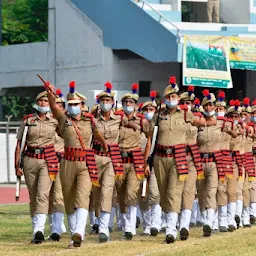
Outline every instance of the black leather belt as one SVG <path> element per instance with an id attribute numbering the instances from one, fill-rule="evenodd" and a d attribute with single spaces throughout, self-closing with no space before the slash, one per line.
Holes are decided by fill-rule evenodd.
<path id="1" fill-rule="evenodd" d="M 44 149 L 43 148 L 39 148 L 27 147 L 26 151 L 30 153 L 38 155 L 39 154 L 44 154 Z"/>
<path id="2" fill-rule="evenodd" d="M 122 151 L 121 152 L 121 156 L 124 158 L 132 157 L 132 152 Z"/>
<path id="3" fill-rule="evenodd" d="M 161 148 L 157 148 L 157 152 L 161 154 L 163 154 L 170 155 L 175 153 L 175 152 L 174 148 L 169 148 L 165 149 Z"/>
<path id="4" fill-rule="evenodd" d="M 201 158 L 206 159 L 210 158 L 214 158 L 214 154 L 212 153 L 201 153 L 200 152 Z"/>

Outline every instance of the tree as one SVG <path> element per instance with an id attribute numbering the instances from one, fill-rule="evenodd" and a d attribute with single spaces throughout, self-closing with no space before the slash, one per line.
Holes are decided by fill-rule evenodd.
<path id="1" fill-rule="evenodd" d="M 16 44 L 34 42 L 47 41 L 48 37 L 48 0 L 2 0 L 2 17 L 3 21 L 2 26 L 2 37 L 3 45 Z"/>

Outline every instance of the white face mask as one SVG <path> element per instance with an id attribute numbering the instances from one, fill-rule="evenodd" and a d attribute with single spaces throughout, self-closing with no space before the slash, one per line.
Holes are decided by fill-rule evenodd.
<path id="1" fill-rule="evenodd" d="M 244 118 L 241 118 L 242 121 L 245 121 L 246 118 L 242 117 Z"/>
<path id="2" fill-rule="evenodd" d="M 210 112 L 204 110 L 203 114 L 208 117 L 214 116 L 215 114 L 215 110 L 214 110 Z"/>
<path id="3" fill-rule="evenodd" d="M 188 110 L 191 110 L 192 106 L 191 108 L 191 105 L 187 105 Z"/>
<path id="4" fill-rule="evenodd" d="M 123 109 L 126 114 L 132 114 L 130 113 L 134 112 L 134 107 L 132 106 L 123 106 Z"/>
<path id="5" fill-rule="evenodd" d="M 238 120 L 234 120 L 234 124 L 237 125 L 238 124 Z"/>
<path id="6" fill-rule="evenodd" d="M 103 112 L 107 112 L 112 108 L 112 104 L 110 103 L 100 103 L 100 107 Z"/>
<path id="7" fill-rule="evenodd" d="M 155 112 L 145 112 L 143 113 L 145 118 L 149 121 L 153 119 L 154 113 Z"/>
<path id="8" fill-rule="evenodd" d="M 166 100 L 165 101 L 166 106 L 167 104 L 167 107 L 172 108 L 176 107 L 178 104 L 178 100 L 176 99 L 174 100 L 170 100 L 172 101 Z"/>
<path id="9" fill-rule="evenodd" d="M 37 110 L 39 112 L 43 114 L 48 113 L 46 112 L 50 112 L 50 107 L 48 106 L 45 107 L 41 107 L 36 104 L 34 104 L 33 108 Z"/>
<path id="10" fill-rule="evenodd" d="M 216 112 L 216 117 L 224 117 L 225 116 L 225 112 L 223 111 L 219 112 Z"/>

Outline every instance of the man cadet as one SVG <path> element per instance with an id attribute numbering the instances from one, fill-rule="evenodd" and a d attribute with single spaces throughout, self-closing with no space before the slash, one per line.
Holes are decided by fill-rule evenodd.
<path id="1" fill-rule="evenodd" d="M 194 125 L 205 125 L 205 121 L 196 120 L 191 111 L 187 111 L 188 108 L 178 107 L 179 99 L 178 93 L 179 89 L 176 83 L 176 77 L 171 77 L 169 81 L 170 83 L 164 91 L 164 96 L 166 107 L 166 109 L 161 112 L 159 118 L 159 124 L 158 138 L 156 142 L 156 154 L 154 158 L 154 168 L 159 188 L 161 205 L 163 210 L 166 214 L 166 241 L 168 244 L 174 242 L 177 236 L 177 231 L 176 226 L 181 207 L 182 195 L 185 180 L 188 174 L 188 165 L 186 157 L 186 137 L 187 127 L 186 123 L 189 122 Z M 151 146 L 148 142 L 147 148 Z M 158 120 L 157 115 L 155 120 Z M 149 136 L 152 136 L 152 131 Z"/>
<path id="2" fill-rule="evenodd" d="M 219 180 L 217 190 L 218 217 L 219 229 L 220 232 L 226 232 L 228 231 L 233 232 L 235 229 L 234 220 L 235 222 L 235 208 L 234 208 L 236 201 L 236 190 L 238 178 L 238 174 L 237 169 L 233 169 L 233 164 L 232 159 L 231 148 L 231 141 L 232 137 L 235 138 L 239 135 L 233 129 L 234 127 L 232 119 L 228 119 L 224 117 L 226 114 L 226 108 L 225 95 L 224 91 L 220 91 L 216 103 L 216 115 L 219 119 L 223 119 L 225 122 L 223 125 L 222 131 L 221 151 L 222 155 L 223 169 L 225 176 L 223 181 Z"/>
<path id="3" fill-rule="evenodd" d="M 161 229 L 161 220 L 162 210 L 160 206 L 160 196 L 157 182 L 155 174 L 153 168 L 152 169 L 151 173 L 147 173 L 144 175 L 149 176 L 148 181 L 148 195 L 143 200 L 139 194 L 139 204 L 143 222 L 143 226 L 144 230 L 143 231 L 142 236 L 150 236 L 148 235 L 154 236 L 158 235 Z M 147 101 L 140 106 L 140 109 L 144 116 L 146 120 L 150 123 L 153 119 L 155 113 L 157 109 L 157 104 L 155 100 L 156 96 L 156 92 L 151 90 L 150 94 L 151 100 Z M 147 139 L 142 132 L 142 137 L 145 142 L 142 145 L 147 143 Z"/>
<path id="4" fill-rule="evenodd" d="M 33 238 L 32 243 L 38 244 L 44 241 L 44 229 L 49 207 L 49 195 L 53 180 L 54 180 L 58 171 L 58 160 L 54 150 L 55 134 L 58 122 L 53 116 L 49 114 L 50 110 L 49 103 L 47 97 L 47 92 L 43 91 L 36 96 L 36 103 L 33 107 L 36 111 L 36 113 L 25 116 L 24 121 L 21 125 L 17 137 L 17 143 L 15 153 L 15 166 L 16 174 L 19 178 L 24 173 L 25 177 L 25 181 L 28 188 L 30 200 L 30 212 L 32 219 Z M 28 131 L 26 137 L 26 143 L 27 147 L 25 153 L 24 160 L 24 171 L 21 170 L 19 164 L 21 159 L 19 157 L 21 148 L 20 148 L 25 126 L 28 126 Z"/>
<path id="5" fill-rule="evenodd" d="M 108 146 L 108 152 L 104 154 L 102 146 L 95 137 L 93 143 L 93 147 L 99 172 L 99 182 L 101 186 L 94 188 L 94 198 L 96 206 L 96 213 L 100 212 L 99 221 L 99 242 L 107 242 L 109 239 L 109 225 L 112 202 L 113 191 L 115 183 L 115 177 L 122 178 L 123 172 L 123 168 L 122 159 L 118 142 L 120 126 L 128 124 L 127 118 L 126 118 L 121 115 L 116 115 L 112 109 L 114 104 L 114 92 L 112 92 L 112 85 L 109 81 L 105 84 L 106 90 L 101 92 L 98 96 L 100 107 L 100 112 L 95 116 L 97 129 L 102 133 Z"/>
<path id="6" fill-rule="evenodd" d="M 98 174 L 93 150 L 90 147 L 92 134 L 103 146 L 104 151 L 107 151 L 107 146 L 102 136 L 98 131 L 95 125 L 95 121 L 92 115 L 82 112 L 82 103 L 85 99 L 85 96 L 75 91 L 75 81 L 70 81 L 70 90 L 67 96 L 68 110 L 66 114 L 58 107 L 54 93 L 51 85 L 47 88 L 49 101 L 52 112 L 59 122 L 59 129 L 64 141 L 65 148 L 64 157 L 60 165 L 60 176 L 63 192 L 65 207 L 68 219 L 68 225 L 71 232 L 71 240 L 70 247 L 81 247 L 81 242 L 84 238 L 85 229 L 88 213 L 90 192 L 91 194 L 92 185 L 98 186 Z"/>
<path id="7" fill-rule="evenodd" d="M 148 124 L 147 120 L 140 116 L 135 112 L 135 107 L 139 97 L 137 93 L 138 88 L 138 84 L 132 84 L 132 93 L 128 93 L 123 96 L 121 100 L 123 108 L 124 113 L 126 117 L 129 121 L 129 125 L 134 126 L 133 128 L 125 127 L 124 126 L 120 127 L 119 144 L 120 147 L 124 165 L 124 173 L 122 182 L 117 182 L 117 193 L 119 198 L 120 210 L 124 219 L 125 225 L 124 230 L 125 232 L 123 237 L 127 240 L 131 240 L 136 233 L 136 229 L 137 201 L 140 183 L 144 176 L 144 159 L 141 148 L 141 132 L 148 133 Z"/>
<path id="8" fill-rule="evenodd" d="M 179 229 L 180 227 L 180 236 L 181 240 L 187 240 L 189 235 L 189 228 L 192 211 L 195 195 L 197 175 L 197 170 L 199 174 L 202 170 L 202 166 L 201 162 L 199 149 L 197 145 L 197 137 L 198 131 L 197 127 L 188 122 L 187 124 L 187 130 L 186 134 L 187 138 L 187 157 L 189 173 L 188 172 L 188 177 L 185 181 L 182 196 L 182 200 Z M 180 100 L 179 104 L 182 106 L 186 105 L 190 109 L 192 108 L 194 99 L 195 99 L 194 88 L 193 86 L 189 86 L 187 92 L 183 92 L 180 96 Z M 200 120 L 200 118 L 197 114 L 199 112 L 192 112 L 196 119 Z"/>
<path id="9" fill-rule="evenodd" d="M 60 237 L 61 234 L 66 232 L 66 228 L 64 222 L 64 203 L 62 190 L 60 178 L 58 173 L 55 180 L 52 185 L 50 193 L 49 208 L 49 219 L 51 230 L 51 234 L 48 239 L 48 240 L 55 241 L 59 241 Z M 59 164 L 64 155 L 64 141 L 56 131 L 55 135 L 55 139 L 54 148 L 59 162 Z M 59 89 L 55 91 L 57 95 L 56 102 L 61 110 L 64 112 L 65 110 L 65 100 L 61 91 Z"/>

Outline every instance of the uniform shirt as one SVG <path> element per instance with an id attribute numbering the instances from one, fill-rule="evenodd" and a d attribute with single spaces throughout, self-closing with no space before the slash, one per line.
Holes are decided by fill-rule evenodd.
<path id="1" fill-rule="evenodd" d="M 224 129 L 223 127 L 222 134 L 222 138 L 220 148 L 221 146 L 221 150 L 230 150 L 230 145 L 232 136 L 226 132 L 232 130 L 232 123 L 230 122 L 225 122 Z"/>
<path id="2" fill-rule="evenodd" d="M 110 119 L 106 121 L 100 112 L 96 117 L 96 124 L 97 128 L 99 131 L 103 136 L 107 144 L 111 145 L 112 144 L 118 144 L 119 135 L 119 131 L 121 126 L 125 126 L 128 122 L 127 118 L 125 116 L 123 117 L 120 115 L 115 115 L 111 110 Z"/>
<path id="3" fill-rule="evenodd" d="M 42 121 L 37 114 L 33 114 L 33 116 L 26 118 L 20 127 L 17 135 L 17 139 L 21 141 L 26 123 L 30 126 L 28 126 L 28 131 L 26 139 L 27 146 L 36 147 L 43 147 L 55 143 L 55 135 L 56 129 L 58 125 L 58 122 L 51 114 L 47 113 L 46 115 L 46 119 Z"/>
<path id="4" fill-rule="evenodd" d="M 243 135 L 239 135 L 235 138 L 232 137 L 230 141 L 230 147 L 231 151 L 238 151 L 242 154 L 244 153 L 243 146 L 244 148 Z M 239 131 L 241 127 L 241 126 L 239 123 L 236 128 L 236 132 L 239 133 Z"/>
<path id="5" fill-rule="evenodd" d="M 157 144 L 159 144 L 163 146 L 172 146 L 180 144 L 187 144 L 187 125 L 186 121 L 192 123 L 194 119 L 194 115 L 191 111 L 187 111 L 186 116 L 186 120 L 185 122 L 184 114 L 185 110 L 182 110 L 178 107 L 176 112 L 172 113 L 169 112 L 168 109 L 163 110 L 160 114 L 159 124 L 158 137 Z M 157 115 L 155 119 L 156 121 L 157 119 Z"/>
<path id="6" fill-rule="evenodd" d="M 223 125 L 223 121 L 219 120 L 218 119 L 216 125 L 208 126 L 202 127 L 204 126 L 199 127 L 198 132 L 198 145 L 201 152 L 209 153 L 214 151 L 218 151 L 221 149 L 220 145 L 222 138 L 222 134 L 221 130 Z"/>
<path id="7" fill-rule="evenodd" d="M 59 113 L 57 118 L 59 122 L 59 130 L 64 140 L 64 143 L 65 147 L 80 148 L 82 148 L 81 144 L 75 129 L 71 121 L 71 117 L 68 114 L 64 113 Z M 72 118 L 72 120 L 74 120 L 83 139 L 84 144 L 86 148 L 90 148 L 91 140 L 93 131 L 96 131 L 97 129 L 95 125 L 95 120 L 92 116 L 92 120 L 90 117 L 84 116 L 82 115 L 80 120 L 77 120 Z"/>
<path id="8" fill-rule="evenodd" d="M 252 147 L 253 139 L 248 136 L 243 136 L 243 147 L 244 145 L 243 150 L 244 152 L 242 153 L 244 153 L 252 152 Z"/>
<path id="9" fill-rule="evenodd" d="M 187 133 L 186 131 L 187 143 L 188 145 L 192 145 L 197 144 L 197 143 L 198 128 L 197 127 L 192 125 L 191 123 L 187 123 Z"/>
<path id="10" fill-rule="evenodd" d="M 55 137 L 55 142 L 54 146 L 55 152 L 64 152 L 64 141 L 62 137 L 60 137 L 56 132 Z"/>
<path id="11" fill-rule="evenodd" d="M 149 131 L 149 125 L 145 118 L 142 122 L 141 118 L 136 115 L 136 113 L 134 113 L 134 114 L 130 120 L 127 121 L 131 121 L 135 123 L 137 127 L 136 131 L 133 130 L 135 129 L 124 127 L 125 126 L 120 127 L 119 142 L 120 149 L 128 151 L 133 149 L 140 148 L 141 146 L 141 132 L 148 133 Z M 142 123 L 142 127 L 141 128 L 141 123 Z"/>

